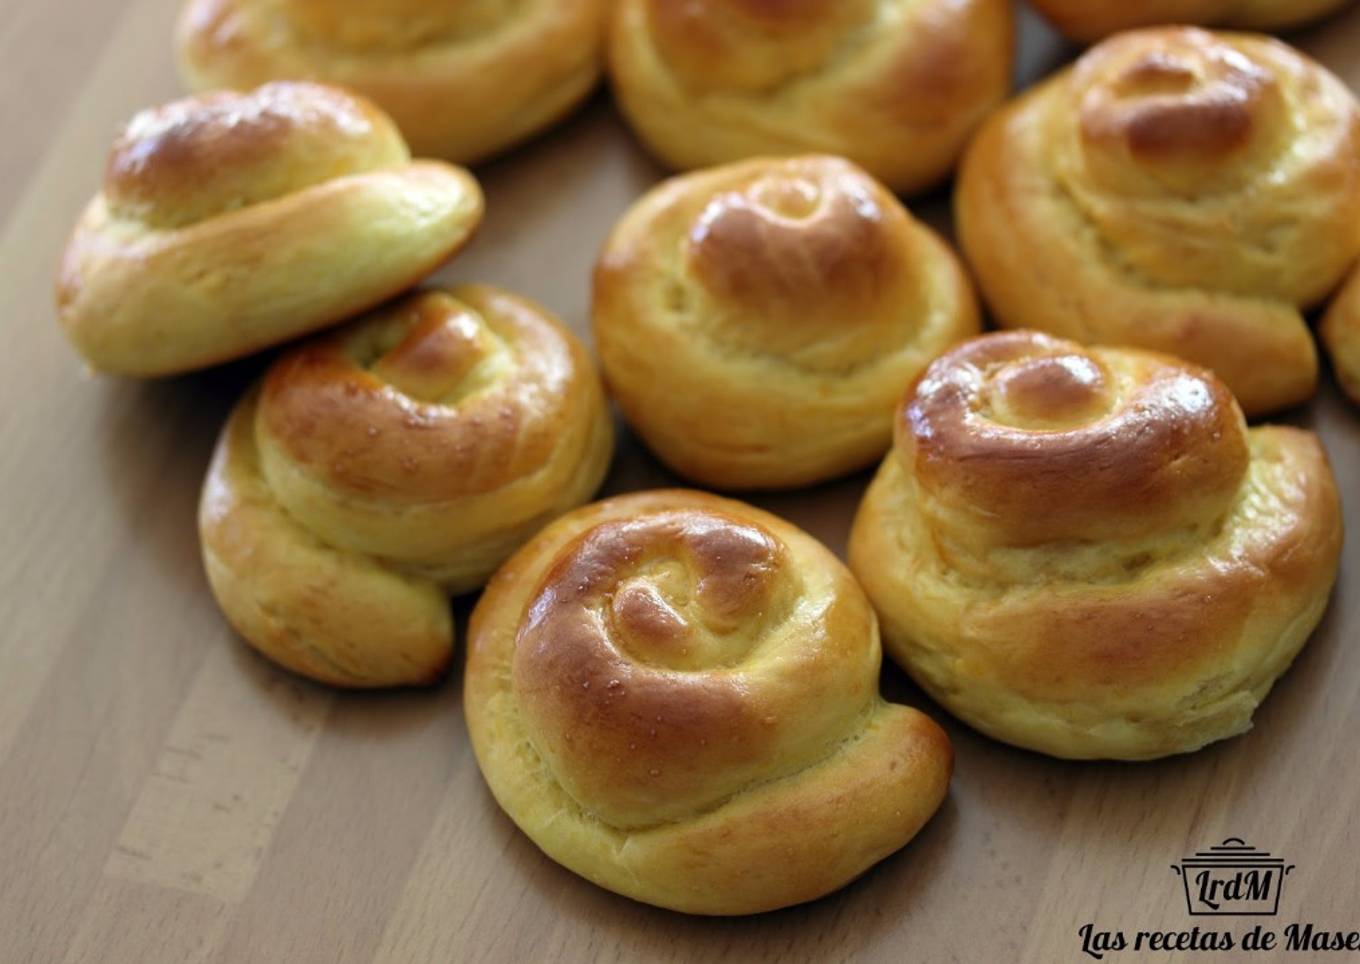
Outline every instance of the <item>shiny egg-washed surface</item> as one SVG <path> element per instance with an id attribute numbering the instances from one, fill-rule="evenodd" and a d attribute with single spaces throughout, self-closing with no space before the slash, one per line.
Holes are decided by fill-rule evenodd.
<path id="1" fill-rule="evenodd" d="M 670 179 L 635 202 L 607 239 L 594 276 L 594 333 L 605 376 L 626 417 L 659 456 L 684 477 L 719 488 L 776 488 L 810 484 L 865 466 L 880 456 L 890 443 L 892 412 L 905 388 L 943 348 L 978 331 L 979 322 L 972 288 L 954 252 L 863 170 L 840 158 L 809 156 L 748 161 Z"/>
<path id="2" fill-rule="evenodd" d="M 1162 355 L 1127 349 L 1092 348 L 1024 331 L 987 335 L 961 345 L 935 362 L 901 408 L 895 444 L 866 493 L 851 534 L 850 563 L 880 612 L 888 652 L 946 708 L 992 737 L 1061 757 L 1143 759 L 1192 750 L 1247 730 L 1256 707 L 1317 626 L 1335 579 L 1342 538 L 1341 507 L 1327 456 L 1315 435 L 1291 427 L 1248 428 L 1226 387 L 1204 370 Z"/>
<path id="3" fill-rule="evenodd" d="M 550 857 L 601 886 L 658 906 L 700 914 L 746 914 L 810 900 L 841 886 L 911 839 L 943 801 L 952 769 L 952 748 L 937 725 L 916 710 L 884 702 L 877 689 L 880 653 L 877 620 L 849 571 L 822 545 L 789 523 L 747 505 L 699 492 L 667 490 L 621 496 L 581 508 L 545 528 L 497 573 L 472 614 L 464 695 L 469 734 L 484 776 L 503 809 Z"/>
<path id="4" fill-rule="evenodd" d="M 342 686 L 377 686 L 432 682 L 446 668 L 453 643 L 447 596 L 479 587 L 504 558 L 547 521 L 590 498 L 605 474 L 613 448 L 613 429 L 594 368 L 581 345 L 552 317 L 531 302 L 485 286 L 464 286 L 451 292 L 419 291 L 333 334 L 299 347 L 281 358 L 234 412 L 222 436 L 204 490 L 199 523 L 210 582 L 229 619 L 252 644 L 290 669 Z"/>
<path id="5" fill-rule="evenodd" d="M 273 83 L 246 93 L 216 92 L 145 110 L 130 121 L 108 156 L 104 187 L 86 207 L 63 254 L 57 288 L 58 316 L 68 336 L 91 367 L 116 374 L 142 376 L 173 374 L 232 360 L 346 319 L 406 289 L 444 261 L 467 241 L 483 217 L 482 191 L 468 172 L 440 162 L 414 161 L 390 119 L 373 105 L 341 90 L 308 83 Z"/>
<path id="6" fill-rule="evenodd" d="M 477 162 L 543 130 L 576 108 L 595 86 L 602 71 L 605 0 L 476 0 L 452 3 L 442 0 L 404 0 L 189 0 L 182 10 L 177 36 L 181 74 L 192 89 L 248 86 L 279 78 L 305 77 L 343 85 L 369 97 L 391 114 L 417 155 L 440 157 L 461 163 Z"/>
<path id="7" fill-rule="evenodd" d="M 1334 75 L 1296 50 L 1268 37 L 1171 27 L 1123 33 L 1094 47 L 1076 62 L 994 114 L 970 146 L 960 171 L 954 206 L 960 241 L 994 317 L 1005 327 L 1036 328 L 1089 343 L 1126 344 L 1172 353 L 1210 368 L 1230 386 L 1249 416 L 1301 404 L 1315 391 L 1318 365 L 1313 340 L 1302 313 L 1329 295 L 1360 250 L 1360 104 Z"/>
<path id="8" fill-rule="evenodd" d="M 1009 91 L 1014 35 L 1011 6 L 1004 0 L 800 0 L 773 4 L 763 0 L 622 0 L 614 5 L 609 44 L 610 78 L 621 108 L 646 146 L 668 166 L 683 171 L 758 156 L 819 152 L 846 156 L 898 192 L 916 193 L 944 180 L 976 125 Z"/>

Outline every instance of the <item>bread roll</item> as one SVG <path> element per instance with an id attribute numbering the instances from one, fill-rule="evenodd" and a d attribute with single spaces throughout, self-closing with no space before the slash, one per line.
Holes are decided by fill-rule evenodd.
<path id="1" fill-rule="evenodd" d="M 754 160 L 672 179 L 647 194 L 628 211 L 607 241 L 595 274 L 594 330 L 606 378 L 629 421 L 661 459 L 685 477 L 719 488 L 776 488 L 807 484 L 855 470 L 876 460 L 890 445 L 892 412 L 906 387 L 947 345 L 978 332 L 977 308 L 969 283 L 953 252 L 857 166 L 835 157 Z"/>
<path id="2" fill-rule="evenodd" d="M 224 429 L 205 484 L 199 519 L 204 560 L 212 588 L 227 617 L 249 643 L 286 668 L 338 686 L 384 686 L 430 682 L 444 672 L 453 639 L 447 596 L 479 587 L 499 564 L 545 522 L 590 498 L 606 472 L 612 449 L 612 425 L 597 377 L 583 347 L 555 318 L 527 300 L 481 285 L 453 290 L 416 292 L 337 332 L 312 341 L 283 356 L 240 404 Z"/>
<path id="3" fill-rule="evenodd" d="M 604 23 L 608 0 L 225 0 L 187 0 L 176 31 L 180 73 L 189 88 L 248 87 L 271 79 L 305 77 L 342 85 L 366 95 L 391 114 L 416 153 L 468 164 L 487 158 L 549 127 L 577 107 L 592 92 L 602 72 Z"/>
<path id="4" fill-rule="evenodd" d="M 629 122 L 651 152 L 674 169 L 687 170 L 758 156 L 816 152 L 842 155 L 858 163 L 897 192 L 917 193 L 945 179 L 977 124 L 1009 91 L 1014 39 L 1013 13 L 1006 0 L 687 0 L 618 0 L 614 7 L 608 62 L 616 98 Z"/>
<path id="5" fill-rule="evenodd" d="M 1316 350 L 1301 312 L 1327 297 L 1360 251 L 1360 106 L 1340 80 L 1302 54 L 1271 38 L 1174 27 L 1123 33 L 1088 51 L 1077 63 L 995 114 L 972 143 L 962 166 L 955 204 L 960 241 L 993 314 L 1006 327 L 1034 328 L 1094 344 L 1126 344 L 1172 353 L 1210 368 L 1230 387 L 1249 416 L 1300 404 L 1316 390 Z"/>
<path id="6" fill-rule="evenodd" d="M 1336 577 L 1342 534 L 1340 504 L 1326 454 L 1314 434 L 1290 427 L 1248 428 L 1226 387 L 1205 370 L 1164 355 L 1129 349 L 1087 348 L 1032 331 L 986 335 L 958 347 L 934 362 L 900 410 L 894 451 L 885 459 L 856 516 L 850 542 L 850 563 L 879 612 L 889 653 L 937 700 L 967 723 L 1000 740 L 1060 757 L 1140 760 L 1193 750 L 1249 729 L 1253 712 L 1317 626 Z"/>
<path id="7" fill-rule="evenodd" d="M 1171 23 L 1229 27 L 1273 31 L 1297 27 L 1344 7 L 1350 0 L 1136 0 L 1033 0 L 1035 7 L 1063 34 L 1078 41 L 1091 42 L 1125 29 Z"/>
<path id="8" fill-rule="evenodd" d="M 217 92 L 147 110 L 135 116 L 111 150 L 103 188 L 82 214 L 63 256 L 57 287 L 59 318 L 67 334 L 91 367 L 118 375 L 151 376 L 177 373 L 234 359 L 351 317 L 410 287 L 463 246 L 479 223 L 483 212 L 482 192 L 468 172 L 439 162 L 412 161 L 392 121 L 370 103 L 339 90 L 307 83 L 275 83 L 246 94 Z"/>
<path id="9" fill-rule="evenodd" d="M 584 507 L 553 523 L 521 549 L 493 578 L 472 616 L 464 701 L 470 735 L 481 770 L 502 808 L 553 859 L 601 886 L 647 903 L 691 913 L 722 915 L 753 913 L 807 901 L 837 889 L 910 840 L 943 802 L 952 769 L 952 749 L 942 729 L 914 709 L 885 703 L 878 693 L 880 652 L 876 619 L 857 583 L 828 550 L 798 528 L 750 506 L 697 492 L 672 490 L 629 494 Z"/>

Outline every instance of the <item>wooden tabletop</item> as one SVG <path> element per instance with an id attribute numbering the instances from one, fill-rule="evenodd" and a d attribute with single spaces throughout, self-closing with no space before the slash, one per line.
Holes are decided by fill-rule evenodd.
<path id="1" fill-rule="evenodd" d="M 1254 924 L 1360 930 L 1360 773 L 1355 734 L 1360 728 L 1360 542 L 1347 538 L 1341 585 L 1322 628 L 1258 713 L 1255 731 L 1188 757 L 1141 765 L 1064 764 L 994 743 L 951 721 L 888 667 L 884 685 L 891 697 L 925 707 L 947 726 L 957 748 L 957 777 L 945 806 L 914 842 L 844 891 L 810 905 L 746 920 L 695 919 L 646 907 L 599 890 L 548 861 L 502 816 L 480 779 L 462 722 L 459 673 L 434 691 L 344 696 L 276 671 L 235 640 L 211 600 L 199 562 L 194 510 L 211 445 L 226 411 L 262 360 L 171 381 L 141 383 L 86 376 L 54 325 L 50 279 L 73 217 L 95 189 L 116 126 L 138 108 L 179 95 L 168 42 L 176 0 L 5 0 L 0 25 L 0 312 L 9 333 L 0 373 L 0 962 L 343 962 L 664 960 L 1083 961 L 1081 925 L 1112 931 L 1248 930 Z M 473 247 L 439 277 L 491 281 L 540 299 L 584 331 L 590 261 L 613 220 L 660 173 L 633 146 L 603 96 L 561 130 L 478 172 L 488 191 L 489 221 Z M 1190 918 L 1173 862 L 1233 836 L 1298 865 L 1286 880 L 1278 918 Z M 866 476 L 814 490 L 757 500 L 841 549 Z M 1293 420 L 1321 431 L 1350 502 L 1360 479 L 1360 412 L 1346 408 L 1331 385 Z M 1360 87 L 1360 8 L 1294 38 Z M 625 436 L 607 491 L 672 481 Z M 1067 55 L 1051 35 L 1027 18 L 1023 77 L 1033 79 Z M 1105 960 L 1201 960 L 1201 956 L 1123 952 Z M 915 206 L 941 225 L 948 219 L 945 198 Z"/>

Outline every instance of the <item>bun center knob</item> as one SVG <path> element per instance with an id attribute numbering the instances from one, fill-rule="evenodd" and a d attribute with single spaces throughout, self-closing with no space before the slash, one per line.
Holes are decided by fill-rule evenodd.
<path id="1" fill-rule="evenodd" d="M 1277 149 L 1288 128 L 1286 103 L 1275 76 L 1264 66 L 1205 31 L 1185 31 L 1155 49 L 1109 42 L 1083 58 L 1077 65 L 1074 88 L 1078 93 L 1078 114 L 1085 159 L 1096 180 L 1110 189 L 1130 192 L 1220 190 L 1235 183 Z"/>
<path id="2" fill-rule="evenodd" d="M 1059 354 L 1021 358 L 1004 365 L 990 376 L 988 396 L 992 421 L 1015 427 L 1042 430 L 1061 430 L 1092 421 L 1106 410 L 1109 398 L 1107 378 L 1096 360 L 1090 356 L 1074 354 Z"/>
<path id="3" fill-rule="evenodd" d="M 782 556 L 777 542 L 756 528 L 698 516 L 680 523 L 655 527 L 649 533 L 636 532 L 624 557 L 629 571 L 618 583 L 608 610 L 617 646 L 640 664 L 681 671 L 703 671 L 734 665 L 745 657 L 757 640 L 770 607 Z"/>
<path id="4" fill-rule="evenodd" d="M 505 353 L 498 340 L 474 313 L 445 295 L 434 295 L 414 302 L 405 317 L 398 318 L 385 330 L 377 333 L 377 343 L 370 348 L 379 354 L 370 367 L 371 372 L 408 397 L 428 403 L 453 404 L 478 387 L 489 383 Z"/>

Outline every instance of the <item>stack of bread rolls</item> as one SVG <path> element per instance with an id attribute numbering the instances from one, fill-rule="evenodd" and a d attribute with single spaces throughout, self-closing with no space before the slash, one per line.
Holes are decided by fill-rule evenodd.
<path id="1" fill-rule="evenodd" d="M 1279 40 L 1188 25 L 1126 30 L 1148 21 L 1274 29 L 1319 16 L 1336 3 L 1164 2 L 1148 6 L 1037 1 L 1064 33 L 1100 44 L 1008 104 L 1014 23 L 1003 0 L 432 2 L 189 0 L 176 34 L 183 77 L 198 95 L 137 114 L 112 147 L 103 184 L 75 226 L 57 278 L 58 320 L 89 366 L 119 376 L 188 373 L 289 342 L 230 414 L 206 476 L 198 525 L 208 581 L 228 621 L 260 653 L 292 671 L 341 688 L 428 685 L 443 679 L 457 652 L 450 597 L 481 591 L 468 627 L 462 701 L 473 750 L 497 802 L 546 854 L 587 879 L 637 900 L 695 914 L 750 914 L 813 899 L 840 887 L 913 839 L 945 800 L 953 768 L 951 741 L 929 717 L 879 694 L 880 645 L 947 712 L 995 739 L 1062 758 L 1146 760 L 1238 735 L 1320 621 L 1338 572 L 1342 512 L 1325 449 L 1311 432 L 1245 421 L 1307 401 L 1317 387 L 1317 352 L 1304 314 L 1330 298 L 1360 256 L 1360 106 L 1338 78 Z M 484 212 L 481 189 L 465 168 L 543 131 L 579 104 L 607 71 L 623 117 L 675 175 L 641 195 L 600 243 L 590 325 L 602 377 L 585 344 L 543 304 L 488 285 L 417 286 L 470 241 Z M 616 430 L 609 402 L 674 475 L 719 491 L 805 488 L 880 463 L 852 525 L 848 568 L 810 534 L 754 506 L 698 490 L 664 489 L 590 502 L 608 474 Z M 1321 330 L 1343 387 L 1360 401 L 1360 273 L 1333 300 Z M 954 204 L 963 257 L 898 199 L 945 181 L 959 164 Z M 1010 332 L 983 335 L 981 305 Z"/>

